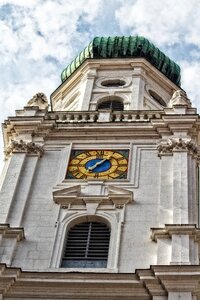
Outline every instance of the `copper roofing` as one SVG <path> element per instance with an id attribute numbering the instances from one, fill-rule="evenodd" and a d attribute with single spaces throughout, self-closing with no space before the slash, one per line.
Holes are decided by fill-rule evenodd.
<path id="1" fill-rule="evenodd" d="M 64 69 L 61 75 L 62 83 L 87 59 L 125 58 L 136 58 L 143 57 L 148 61 L 168 78 L 175 84 L 180 85 L 180 67 L 155 46 L 147 39 L 143 37 L 139 36 L 120 37 L 116 36 L 117 37 L 95 37 L 83 51 Z"/>

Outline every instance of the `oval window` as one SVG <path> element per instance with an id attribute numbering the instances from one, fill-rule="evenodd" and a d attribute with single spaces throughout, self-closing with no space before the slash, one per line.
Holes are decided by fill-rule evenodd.
<path id="1" fill-rule="evenodd" d="M 124 86 L 126 83 L 125 81 L 118 79 L 109 79 L 111 80 L 106 80 L 101 82 L 101 85 L 105 87 L 110 87 L 112 88 Z"/>
<path id="2" fill-rule="evenodd" d="M 151 90 L 149 90 L 149 93 L 151 97 L 155 100 L 161 105 L 165 107 L 166 107 L 166 103 L 165 102 L 158 94 Z"/>

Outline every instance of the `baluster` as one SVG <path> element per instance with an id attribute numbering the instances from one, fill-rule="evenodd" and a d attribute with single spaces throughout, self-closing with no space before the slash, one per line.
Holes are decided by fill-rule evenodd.
<path id="1" fill-rule="evenodd" d="M 128 113 L 124 113 L 123 116 L 123 122 L 129 122 L 129 114 Z"/>
<path id="2" fill-rule="evenodd" d="M 115 116 L 115 122 L 120 122 L 122 119 L 122 114 L 120 113 L 116 113 Z"/>
<path id="3" fill-rule="evenodd" d="M 131 121 L 135 121 L 136 119 L 136 114 L 134 112 L 131 116 Z"/>
<path id="4" fill-rule="evenodd" d="M 69 114 L 66 114 L 66 122 L 70 122 L 71 118 L 71 114 L 67 113 Z"/>
<path id="5" fill-rule="evenodd" d="M 79 122 L 80 116 L 79 114 L 74 114 L 74 122 Z"/>
<path id="6" fill-rule="evenodd" d="M 94 113 L 90 113 L 89 116 L 88 122 L 94 122 L 95 120 L 95 118 L 96 114 Z"/>

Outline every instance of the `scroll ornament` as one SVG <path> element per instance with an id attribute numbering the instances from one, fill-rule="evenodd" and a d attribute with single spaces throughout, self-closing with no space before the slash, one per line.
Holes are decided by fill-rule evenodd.
<path id="1" fill-rule="evenodd" d="M 187 96 L 186 92 L 182 90 L 178 90 L 176 91 L 175 91 L 172 97 L 169 102 L 168 107 L 172 107 L 177 105 L 180 106 L 187 106 L 189 108 L 191 107 L 191 103 Z"/>
<path id="2" fill-rule="evenodd" d="M 38 106 L 40 110 L 41 109 L 46 109 L 48 106 L 48 101 L 46 95 L 43 93 L 39 93 L 35 94 L 27 103 L 27 106 Z"/>

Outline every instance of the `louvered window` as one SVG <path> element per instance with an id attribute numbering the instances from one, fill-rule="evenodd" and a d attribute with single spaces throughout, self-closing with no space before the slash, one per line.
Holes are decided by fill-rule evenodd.
<path id="1" fill-rule="evenodd" d="M 61 267 L 76 268 L 106 268 L 108 255 L 110 236 L 110 230 L 105 223 L 91 222 L 84 222 L 76 225 L 69 230 L 67 235 L 67 239 L 62 260 Z"/>
<path id="2" fill-rule="evenodd" d="M 98 109 L 107 109 L 121 111 L 124 109 L 124 106 L 122 102 L 117 100 L 109 100 L 102 102 L 98 105 Z"/>

